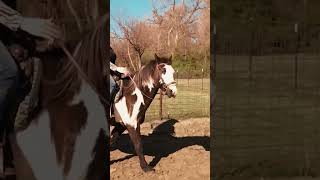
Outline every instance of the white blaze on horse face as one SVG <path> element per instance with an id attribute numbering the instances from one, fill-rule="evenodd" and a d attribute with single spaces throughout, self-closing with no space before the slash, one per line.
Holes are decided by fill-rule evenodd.
<path id="1" fill-rule="evenodd" d="M 168 88 L 172 91 L 173 95 L 176 95 L 177 93 L 177 89 L 175 84 L 170 84 L 170 83 L 174 82 L 174 74 L 175 72 L 172 66 L 167 64 L 164 66 L 165 70 L 165 74 L 162 74 L 162 78 L 164 82 L 162 83 L 169 84 L 169 85 Z"/>
<path id="2" fill-rule="evenodd" d="M 131 94 L 137 96 L 137 100 L 136 101 L 133 105 L 133 109 L 131 117 L 129 112 L 126 101 L 126 98 L 124 97 L 118 102 L 115 104 L 115 108 L 116 108 L 121 118 L 121 119 L 126 126 L 128 125 L 136 129 L 138 124 L 137 123 L 137 119 L 139 111 L 140 108 L 143 103 L 144 105 L 144 101 L 143 96 L 141 92 L 138 88 L 135 88 L 135 91 Z"/>

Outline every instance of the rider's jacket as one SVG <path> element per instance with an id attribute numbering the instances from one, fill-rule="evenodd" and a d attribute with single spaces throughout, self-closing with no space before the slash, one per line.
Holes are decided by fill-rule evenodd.
<path id="1" fill-rule="evenodd" d="M 110 66 L 111 74 L 125 73 L 124 72 L 128 70 L 124 67 L 119 67 L 115 65 L 116 57 L 116 55 L 111 47 L 110 48 L 110 52 L 109 50 L 111 58 L 110 59 Z"/>

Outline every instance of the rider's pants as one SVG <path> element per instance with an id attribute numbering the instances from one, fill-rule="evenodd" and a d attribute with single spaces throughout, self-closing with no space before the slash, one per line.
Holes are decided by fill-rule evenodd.
<path id="1" fill-rule="evenodd" d="M 110 95 L 112 95 L 112 93 L 115 89 L 116 87 L 116 83 L 113 77 L 110 75 Z"/>
<path id="2" fill-rule="evenodd" d="M 0 128 L 2 129 L 4 124 L 5 114 L 8 110 L 8 103 L 9 105 L 8 97 L 11 93 L 15 93 L 18 81 L 18 70 L 16 64 L 14 60 L 2 42 L 0 40 Z"/>

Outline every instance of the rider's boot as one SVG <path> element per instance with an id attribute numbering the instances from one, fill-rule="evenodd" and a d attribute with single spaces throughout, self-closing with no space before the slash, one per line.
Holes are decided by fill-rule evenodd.
<path id="1" fill-rule="evenodd" d="M 120 98 L 119 91 L 120 88 L 117 86 L 115 86 L 111 93 L 111 95 L 110 99 L 112 103 L 110 110 L 110 117 L 113 118 L 114 118 L 114 104 L 118 102 Z"/>
<path id="2" fill-rule="evenodd" d="M 122 95 L 122 81 L 119 82 L 119 87 L 115 88 L 117 89 L 117 92 L 115 94 L 114 103 L 120 102 L 118 101 L 121 99 Z"/>

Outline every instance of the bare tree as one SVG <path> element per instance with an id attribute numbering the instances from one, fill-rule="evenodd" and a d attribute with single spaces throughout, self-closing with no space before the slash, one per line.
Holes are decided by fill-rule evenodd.
<path id="1" fill-rule="evenodd" d="M 150 31 L 150 27 L 149 26 L 146 22 L 134 20 L 125 21 L 119 18 L 115 20 L 117 21 L 116 22 L 119 27 L 121 31 L 122 35 L 116 35 L 126 40 L 128 44 L 127 46 L 128 56 L 135 70 L 140 68 L 141 67 L 141 63 L 142 57 L 145 52 L 146 49 L 150 47 L 151 37 L 149 31 Z M 137 65 L 135 66 L 131 57 L 131 48 L 137 56 L 139 58 L 136 60 L 137 64 L 136 62 Z"/>
<path id="2" fill-rule="evenodd" d="M 178 4 L 175 0 L 171 1 L 157 1 L 153 1 L 153 17 L 149 20 L 154 24 L 156 24 L 159 28 L 160 33 L 164 40 L 164 36 L 166 37 L 165 39 L 167 48 L 170 49 L 170 53 L 174 55 L 178 47 L 185 47 L 186 42 L 185 39 L 188 38 L 193 38 L 194 32 L 191 30 L 194 29 L 195 23 L 199 17 L 198 12 L 205 7 L 202 6 L 203 2 L 200 0 L 191 1 L 194 3 L 187 3 L 184 1 Z M 163 13 L 160 12 L 163 11 Z"/>

